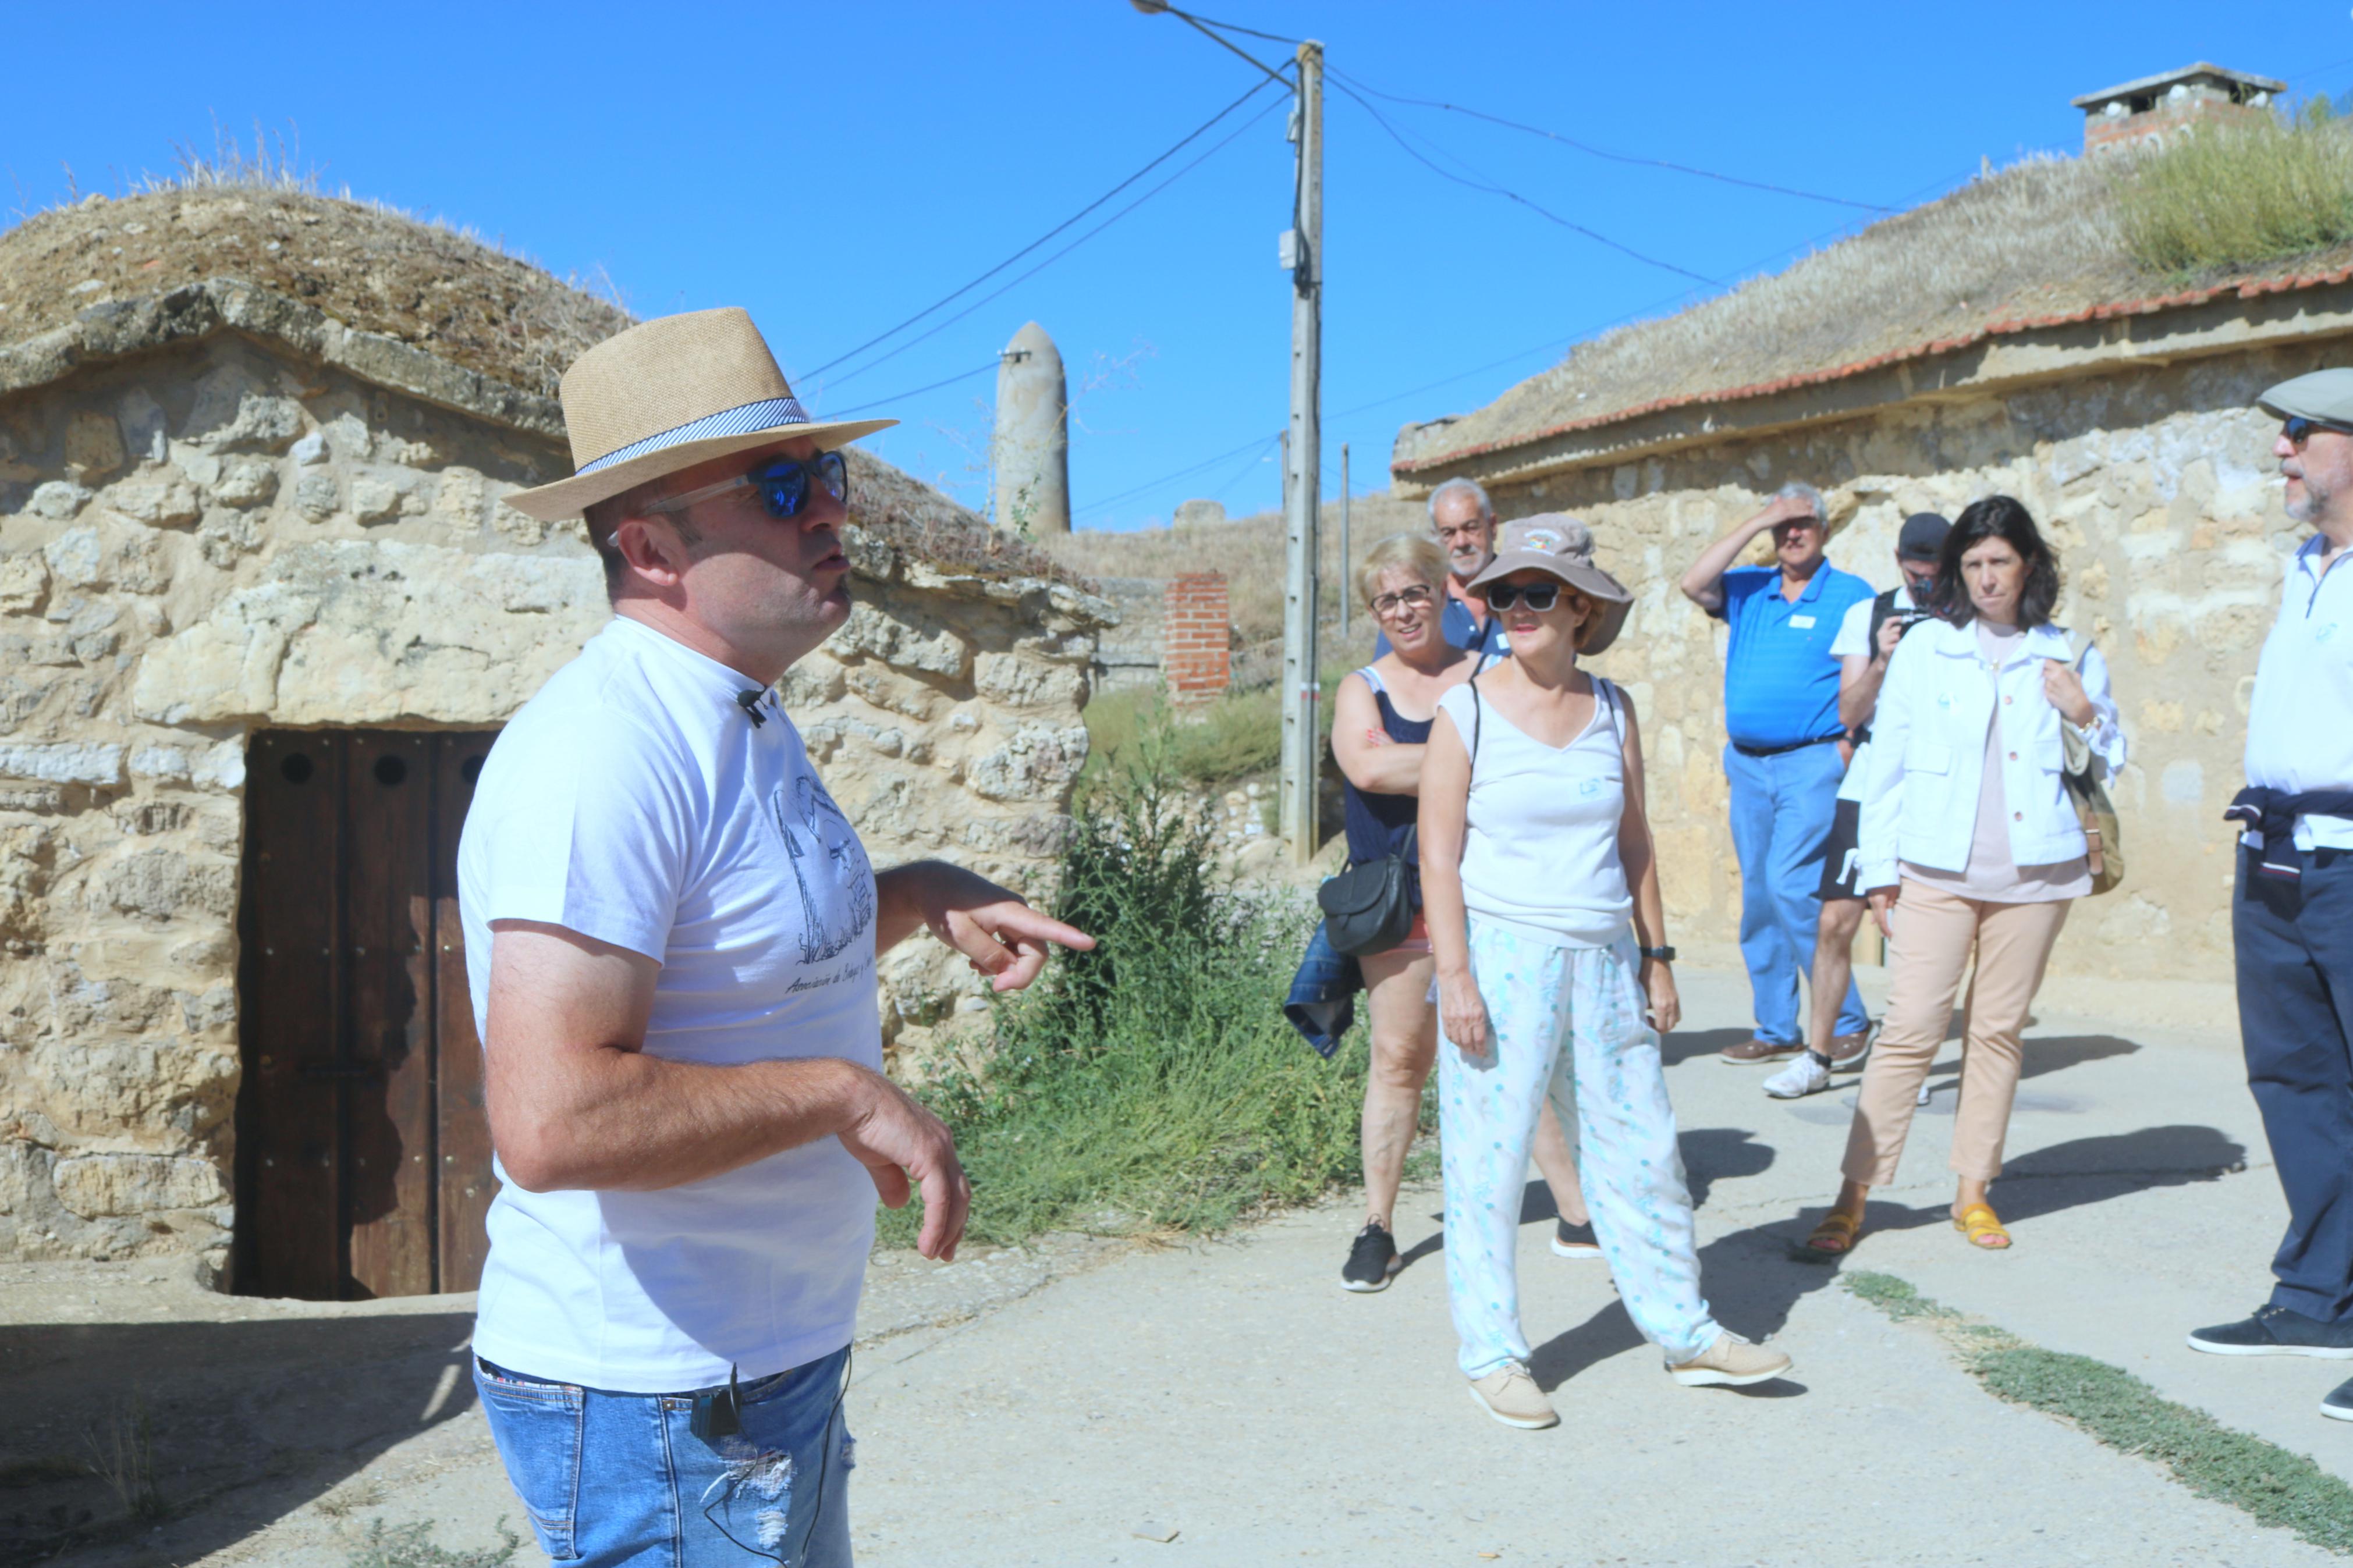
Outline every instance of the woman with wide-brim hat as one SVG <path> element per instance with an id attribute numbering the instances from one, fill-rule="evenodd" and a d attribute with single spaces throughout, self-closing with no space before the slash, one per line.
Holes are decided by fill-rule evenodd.
<path id="1" fill-rule="evenodd" d="M 1440 1108 L 1449 1289 L 1463 1370 L 1475 1402 L 1506 1426 L 1548 1427 L 1558 1418 L 1531 1373 L 1517 1306 L 1515 1264 L 1520 1195 L 1539 1108 L 1547 1098 L 1577 1141 L 1579 1173 L 1600 1244 L 1628 1312 L 1681 1384 L 1753 1384 L 1787 1372 L 1788 1357 L 1751 1344 L 1715 1322 L 1700 1295 L 1693 1216 L 1658 1042 L 1681 1016 L 1645 805 L 1638 719 L 1623 689 L 1578 668 L 1618 637 L 1632 595 L 1595 562 L 1590 530 L 1568 516 L 1545 514 L 1504 524 L 1495 558 L 1468 585 L 1502 622 L 1515 656 L 1441 697 L 1421 776 L 1419 831 L 1424 904 L 1440 984 Z"/>

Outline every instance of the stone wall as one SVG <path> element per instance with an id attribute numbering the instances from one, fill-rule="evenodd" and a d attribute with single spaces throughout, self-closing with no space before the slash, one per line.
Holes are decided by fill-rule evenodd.
<path id="1" fill-rule="evenodd" d="M 2251 404 L 2272 383 L 2343 358 L 2307 344 L 2213 356 L 2163 368 L 2146 365 L 1998 395 L 1909 403 L 1831 426 L 1694 445 L 1637 462 L 1594 466 L 1493 490 L 1502 517 L 1567 510 L 1594 526 L 1601 560 L 1638 595 L 1627 632 L 1597 668 L 1628 685 L 1642 715 L 1666 901 L 1679 939 L 1729 943 L 1736 938 L 1738 873 L 1726 826 L 1721 702 L 1724 628 L 1682 597 L 1675 582 L 1697 552 L 1795 478 L 1828 491 L 1834 521 L 1831 560 L 1885 588 L 1897 580 L 1892 549 L 1902 517 L 1919 509 L 1954 514 L 1980 495 L 2008 492 L 2029 505 L 2063 557 L 2061 621 L 2094 634 L 2111 663 L 2133 762 L 2114 785 L 2131 869 L 2124 888 L 2077 906 L 2053 959 L 2053 972 L 2139 979 L 2221 979 L 2231 973 L 2228 897 L 2235 832 L 2220 816 L 2241 780 L 2245 717 L 2258 649 L 2278 605 L 2283 560 L 2306 533 L 2284 517 L 2271 446 L 2278 426 Z"/>
<path id="2" fill-rule="evenodd" d="M 231 1113 L 239 1080 L 236 938 L 247 737 L 260 726 L 481 727 L 501 722 L 607 618 L 601 573 L 576 524 L 549 527 L 502 505 L 503 493 L 569 469 L 545 401 L 492 386 L 499 406 L 474 410 L 396 391 L 273 339 L 209 329 L 56 363 L 0 392 L 0 1258 L 195 1252 L 218 1260 L 230 1229 Z M 949 572 L 852 527 L 857 609 L 826 650 L 792 673 L 786 695 L 820 766 L 881 863 L 946 853 L 1018 886 L 1040 885 L 1059 847 L 1069 786 L 1084 757 L 1083 672 L 1112 607 L 1056 582 Z M 900 1051 L 918 1047 L 978 989 L 960 961 L 920 939 L 887 962 L 886 1030 Z"/>
<path id="3" fill-rule="evenodd" d="M 1179 574 L 1166 584 L 1163 664 L 1171 701 L 1179 705 L 1198 705 L 1225 695 L 1230 684 L 1231 626 L 1227 580 L 1223 572 L 1208 571 Z"/>

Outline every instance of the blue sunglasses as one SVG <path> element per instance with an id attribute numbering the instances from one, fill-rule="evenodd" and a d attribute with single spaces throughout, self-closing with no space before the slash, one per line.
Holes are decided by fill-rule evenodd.
<path id="1" fill-rule="evenodd" d="M 848 486 L 846 460 L 840 451 L 825 451 L 806 459 L 777 458 L 761 464 L 741 478 L 725 480 L 665 500 L 645 509 L 650 511 L 671 512 L 720 494 L 748 486 L 759 491 L 770 517 L 785 521 L 797 516 L 807 504 L 812 476 L 836 501 L 847 503 Z"/>

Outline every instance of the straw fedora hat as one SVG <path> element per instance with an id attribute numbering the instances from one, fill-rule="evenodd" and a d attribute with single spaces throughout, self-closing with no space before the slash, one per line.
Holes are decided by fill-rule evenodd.
<path id="1" fill-rule="evenodd" d="M 896 424 L 897 420 L 812 421 L 798 402 L 746 310 L 731 307 L 670 316 L 641 323 L 586 351 L 564 374 L 559 393 L 576 473 L 571 479 L 505 496 L 505 503 L 541 521 L 559 521 L 659 476 L 797 436 L 833 442 L 850 440 Z"/>
<path id="2" fill-rule="evenodd" d="M 1497 553 L 1465 586 L 1465 592 L 1477 593 L 1489 584 L 1519 571 L 1536 570 L 1558 578 L 1594 603 L 1597 619 L 1577 647 L 1580 654 L 1595 656 L 1615 641 L 1630 611 L 1633 595 L 1621 583 L 1594 562 L 1594 538 L 1588 525 L 1565 514 L 1546 512 L 1503 524 L 1497 536 Z"/>

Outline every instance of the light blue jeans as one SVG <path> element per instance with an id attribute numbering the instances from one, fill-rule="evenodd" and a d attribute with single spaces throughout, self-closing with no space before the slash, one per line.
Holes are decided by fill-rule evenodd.
<path id="1" fill-rule="evenodd" d="M 556 1563 L 684 1568 L 773 1563 L 795 1568 L 849 1568 L 847 1493 L 854 1446 L 839 1406 L 849 1350 L 742 1386 L 741 1434 L 706 1443 L 691 1435 L 692 1394 L 634 1394 L 540 1381 L 476 1360 L 475 1383 L 501 1457 L 542 1549 Z"/>
<path id="2" fill-rule="evenodd" d="M 1470 1059 L 1442 1037 L 1438 1056 L 1446 1267 L 1461 1371 L 1473 1380 L 1531 1353 L 1519 1317 L 1516 1289 L 1517 1231 L 1535 1128 L 1547 1093 L 1577 1154 L 1578 1173 L 1599 1241 L 1634 1326 L 1675 1365 L 1703 1353 L 1721 1333 L 1700 1294 L 1694 1218 L 1655 1032 L 1648 1025 L 1632 934 L 1606 948 L 1562 948 L 1473 918 L 1467 921 L 1472 968 L 1490 1019 L 1487 1054 Z"/>
<path id="3" fill-rule="evenodd" d="M 1727 744 L 1722 756 L 1729 785 L 1731 829 L 1743 883 L 1739 942 L 1751 982 L 1757 1037 L 1781 1045 L 1807 1044 L 1807 1029 L 1799 1011 L 1800 978 L 1810 979 L 1821 909 L 1819 886 L 1824 843 L 1832 823 L 1843 771 L 1836 744 L 1824 743 L 1767 757 L 1747 757 Z M 1862 1032 L 1870 1020 L 1852 977 L 1835 1026 L 1840 1035 Z"/>

